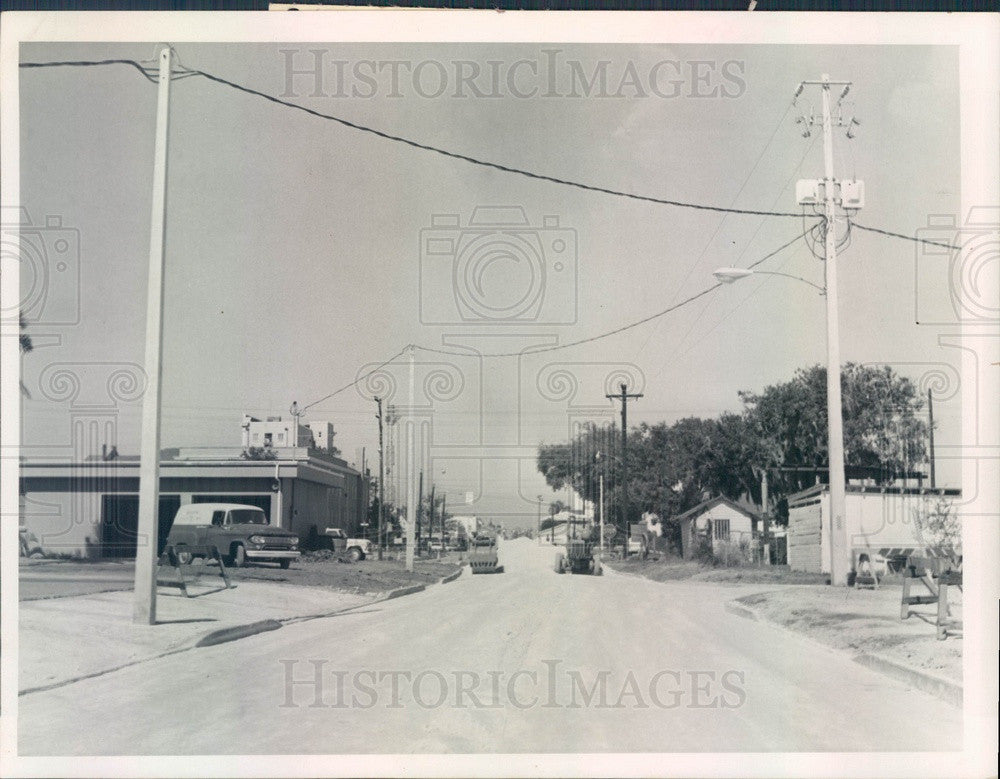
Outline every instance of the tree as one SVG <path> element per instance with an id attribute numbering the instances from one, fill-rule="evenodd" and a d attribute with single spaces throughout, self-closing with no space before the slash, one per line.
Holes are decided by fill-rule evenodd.
<path id="1" fill-rule="evenodd" d="M 924 404 L 912 381 L 897 374 L 888 366 L 876 367 L 847 363 L 842 370 L 842 392 L 845 463 L 849 466 L 867 466 L 878 483 L 888 483 L 926 459 L 927 424 L 917 417 Z M 767 387 L 760 394 L 741 392 L 746 418 L 756 442 L 757 467 L 793 467 L 826 469 L 828 461 L 828 429 L 826 399 L 826 368 L 818 365 L 805 369 L 799 369 L 791 381 Z M 788 494 L 811 483 L 811 473 L 786 473 L 776 479 L 777 492 Z"/>
<path id="2" fill-rule="evenodd" d="M 554 491 L 569 487 L 589 502 L 597 502 L 601 474 L 605 480 L 606 517 L 616 517 L 622 496 L 622 481 L 627 481 L 629 522 L 636 522 L 643 511 L 653 511 L 665 518 L 665 536 L 676 545 L 678 529 L 672 518 L 705 499 L 719 495 L 739 500 L 743 495 L 759 505 L 761 472 L 768 470 L 772 498 L 780 504 L 784 497 L 809 485 L 827 466 L 826 369 L 820 365 L 798 370 L 791 380 L 769 386 L 759 393 L 739 392 L 744 408 L 742 413 L 725 413 L 714 419 L 690 417 L 672 423 L 642 424 L 629 431 L 628 462 L 622 464 L 619 440 L 612 427 L 586 426 L 573 441 L 540 445 L 536 465 Z M 912 382 L 887 367 L 862 366 L 848 362 L 842 371 L 845 460 L 849 466 L 868 466 L 878 482 L 887 483 L 924 460 L 927 425 L 919 417 L 923 402 Z M 550 508 L 554 511 L 565 506 L 558 500 Z"/>
<path id="3" fill-rule="evenodd" d="M 23 316 L 19 316 L 19 327 L 21 332 L 19 332 L 19 345 L 21 356 L 30 353 L 33 349 L 33 345 L 31 337 L 25 332 L 26 326 Z M 25 384 L 21 380 L 20 385 L 20 391 L 25 398 L 30 398 L 30 393 Z"/>

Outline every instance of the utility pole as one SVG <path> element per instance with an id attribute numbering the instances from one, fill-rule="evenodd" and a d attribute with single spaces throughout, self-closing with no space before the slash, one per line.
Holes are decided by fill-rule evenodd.
<path id="1" fill-rule="evenodd" d="M 298 447 L 299 439 L 299 422 L 303 412 L 299 408 L 297 402 L 294 400 L 289 409 L 289 412 L 293 420 L 293 426 L 291 439 L 288 443 L 289 446 L 294 447 Z M 362 474 L 364 474 L 364 469 L 362 465 Z"/>
<path id="2" fill-rule="evenodd" d="M 644 396 L 640 393 L 628 393 L 626 385 L 623 381 L 620 385 L 620 394 L 607 394 L 606 399 L 621 400 L 622 445 L 622 459 L 621 470 L 622 474 L 621 485 L 621 522 L 623 534 L 623 549 L 622 560 L 627 559 L 628 551 L 628 533 L 627 508 L 628 504 L 627 483 L 627 404 L 629 399 L 637 399 Z"/>
<path id="3" fill-rule="evenodd" d="M 385 477 L 384 460 L 383 433 L 382 399 L 376 396 L 374 399 L 377 405 L 377 414 L 379 438 L 378 437 L 379 447 L 379 493 L 378 497 L 379 503 L 377 536 L 378 542 L 378 559 L 382 561 L 384 552 L 384 481 Z"/>
<path id="4" fill-rule="evenodd" d="M 850 88 L 851 82 L 830 80 L 828 74 L 823 74 L 822 80 L 801 82 L 795 95 L 796 99 L 806 85 L 817 85 L 821 87 L 822 115 L 820 121 L 812 117 L 805 121 L 808 125 L 822 123 L 824 152 L 825 273 L 827 347 L 827 397 L 829 466 L 831 583 L 835 586 L 846 585 L 851 562 L 845 514 L 846 490 L 844 459 L 839 336 L 836 227 L 837 217 L 837 202 L 841 197 L 841 187 L 834 177 L 833 164 L 833 126 L 848 126 L 847 137 L 852 137 L 853 125 L 859 124 L 855 118 L 845 123 L 839 113 L 835 123 L 831 110 L 830 88 L 834 85 L 844 87 L 839 99 L 844 99 Z"/>
<path id="5" fill-rule="evenodd" d="M 414 535 L 416 522 L 415 467 L 415 425 L 412 418 L 414 403 L 415 365 L 414 354 L 415 348 L 410 344 L 409 365 L 409 396 L 410 412 L 404 427 L 405 434 L 407 463 L 407 522 L 405 556 L 405 570 L 412 572 L 414 567 Z"/>
<path id="6" fill-rule="evenodd" d="M 599 522 L 600 544 L 600 549 L 603 554 L 604 548 L 604 478 L 603 469 L 599 469 Z M 598 450 L 595 457 L 596 461 L 600 463 L 602 453 Z"/>
<path id="7" fill-rule="evenodd" d="M 135 624 L 156 624 L 156 588 L 157 582 L 160 433 L 161 421 L 160 408 L 163 298 L 169 101 L 172 51 L 167 47 L 161 50 L 159 57 L 158 92 L 154 153 L 149 263 L 147 286 L 147 312 L 144 367 L 148 382 L 143 398 L 139 497 L 133 614 Z"/>
<path id="8" fill-rule="evenodd" d="M 936 488 L 935 465 L 934 428 L 932 391 L 928 389 L 929 436 L 929 466 L 930 486 L 932 490 Z"/>
<path id="9" fill-rule="evenodd" d="M 541 542 L 541 526 L 542 496 L 538 494 L 537 499 L 537 540 L 540 545 Z"/>
<path id="10" fill-rule="evenodd" d="M 421 529 L 423 514 L 423 507 L 422 503 L 423 495 L 423 484 L 424 476 L 423 469 L 421 469 L 419 475 L 419 487 L 417 509 L 417 523 L 416 527 L 417 545 L 417 553 L 419 553 L 419 549 L 421 534 Z"/>
<path id="11" fill-rule="evenodd" d="M 763 519 L 763 553 L 764 563 L 767 567 L 771 564 L 770 555 L 770 525 L 769 492 L 768 473 L 766 469 L 762 469 L 761 486 L 762 507 Z"/>
<path id="12" fill-rule="evenodd" d="M 430 513 L 428 524 L 429 545 L 433 534 L 434 526 L 435 496 L 435 489 L 436 485 L 432 481 L 431 485 L 429 511 Z"/>
<path id="13" fill-rule="evenodd" d="M 445 493 L 442 498 L 441 521 L 441 549 L 439 552 L 439 560 L 444 550 L 446 530 L 445 524 L 446 514 L 446 502 L 447 494 Z"/>

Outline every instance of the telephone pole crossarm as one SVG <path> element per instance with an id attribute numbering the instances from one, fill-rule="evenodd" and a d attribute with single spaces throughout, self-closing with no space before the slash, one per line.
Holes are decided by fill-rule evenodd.
<path id="1" fill-rule="evenodd" d="M 621 487 L 622 495 L 620 507 L 620 521 L 623 535 L 622 546 L 622 560 L 627 559 L 628 551 L 628 516 L 627 469 L 627 407 L 629 399 L 637 399 L 643 397 L 643 393 L 628 393 L 627 386 L 624 382 L 620 384 L 620 392 L 615 394 L 605 394 L 607 399 L 621 401 L 622 439 L 621 476 Z"/>

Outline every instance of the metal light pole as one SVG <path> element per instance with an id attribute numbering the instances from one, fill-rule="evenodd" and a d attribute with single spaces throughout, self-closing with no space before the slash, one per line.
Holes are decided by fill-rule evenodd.
<path id="1" fill-rule="evenodd" d="M 169 47 L 161 50 L 159 58 L 158 91 L 153 175 L 145 350 L 145 369 L 147 384 L 143 399 L 139 498 L 133 615 L 135 624 L 156 624 L 156 585 L 159 536 L 158 526 L 160 436 L 160 395 L 162 371 L 162 335 L 164 255 L 169 97 L 171 70 L 171 51 Z"/>
<path id="2" fill-rule="evenodd" d="M 411 344 L 409 358 L 409 393 L 410 413 L 404 428 L 407 463 L 407 521 L 405 559 L 405 570 L 412 572 L 414 567 L 415 528 L 416 521 L 416 498 L 415 490 L 416 486 L 415 469 L 416 446 L 415 442 L 416 432 L 414 422 L 412 418 L 414 397 L 415 371 L 414 348 Z"/>

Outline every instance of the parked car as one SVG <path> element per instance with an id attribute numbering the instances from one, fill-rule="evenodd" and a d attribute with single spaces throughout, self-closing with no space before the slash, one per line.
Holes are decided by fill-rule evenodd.
<path id="1" fill-rule="evenodd" d="M 270 525 L 264 511 L 256 506 L 220 503 L 202 503 L 180 506 L 166 540 L 168 545 L 173 545 L 182 564 L 187 564 L 195 557 L 206 557 L 206 547 L 215 545 L 229 564 L 239 567 L 245 566 L 249 561 L 272 561 L 287 569 L 292 561 L 299 558 L 298 537 L 290 532 Z"/>
<path id="2" fill-rule="evenodd" d="M 321 539 L 322 546 L 335 552 L 345 552 L 352 561 L 357 561 L 365 559 L 367 555 L 372 554 L 372 543 L 369 539 L 349 537 L 341 528 L 327 527 Z"/>

